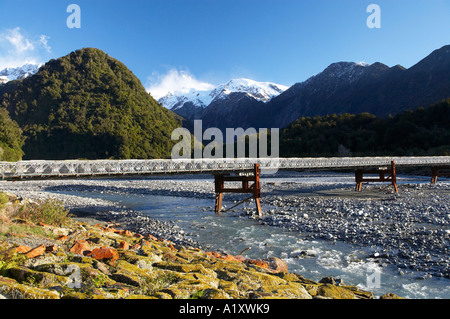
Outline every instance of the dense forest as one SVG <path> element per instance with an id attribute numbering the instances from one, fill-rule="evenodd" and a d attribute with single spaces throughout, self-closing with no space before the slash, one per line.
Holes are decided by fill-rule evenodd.
<path id="1" fill-rule="evenodd" d="M 22 134 L 22 131 L 17 123 L 10 118 L 8 112 L 5 108 L 0 107 L 0 161 L 14 161 L 21 160 L 23 155 L 22 148 L 25 140 Z"/>
<path id="2" fill-rule="evenodd" d="M 393 117 L 381 118 L 368 113 L 332 115 L 299 118 L 286 128 L 280 132 L 280 156 L 285 157 L 349 156 L 411 156 L 434 155 L 450 155 L 450 98 L 428 107 L 406 111 Z"/>
<path id="3" fill-rule="evenodd" d="M 172 148 L 171 133 L 173 129 L 181 126 L 181 118 L 158 104 L 145 89 L 137 77 L 122 63 L 98 49 L 86 48 L 72 52 L 66 56 L 47 62 L 34 76 L 6 84 L 2 89 L 4 93 L 0 97 L 0 108 L 6 108 L 11 116 L 20 126 L 26 139 L 23 149 L 25 159 L 63 159 L 86 158 L 91 159 L 114 158 L 167 158 Z"/>

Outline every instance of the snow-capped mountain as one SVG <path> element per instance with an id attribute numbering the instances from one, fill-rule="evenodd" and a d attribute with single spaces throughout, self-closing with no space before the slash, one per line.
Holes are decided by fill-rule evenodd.
<path id="1" fill-rule="evenodd" d="M 36 73 L 42 65 L 43 64 L 26 64 L 20 67 L 10 68 L 5 68 L 1 70 L 0 71 L 0 84 L 4 83 L 18 79 L 22 79 L 27 77 Z"/>
<path id="2" fill-rule="evenodd" d="M 213 102 L 229 98 L 231 93 L 242 93 L 258 101 L 266 102 L 285 91 L 288 87 L 278 84 L 267 82 L 259 82 L 244 78 L 233 79 L 224 84 L 218 86 L 210 90 L 198 90 L 192 89 L 188 91 L 169 92 L 167 95 L 159 99 L 159 102 L 165 107 L 175 112 L 176 111 L 184 107 L 188 102 L 190 106 L 205 108 Z"/>

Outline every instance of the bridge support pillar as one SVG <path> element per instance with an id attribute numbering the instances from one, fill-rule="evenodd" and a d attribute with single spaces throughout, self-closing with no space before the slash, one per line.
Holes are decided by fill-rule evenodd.
<path id="1" fill-rule="evenodd" d="M 262 217 L 262 212 L 259 198 L 261 197 L 260 180 L 260 171 L 259 164 L 255 164 L 254 167 L 252 176 L 232 176 L 221 174 L 214 175 L 215 179 L 215 191 L 216 195 L 215 208 L 215 213 L 220 214 L 222 210 L 223 193 L 245 193 L 252 194 L 252 196 L 240 202 L 236 205 L 228 209 L 233 208 L 242 203 L 253 198 L 255 200 L 257 212 L 259 217 Z M 241 182 L 242 184 L 241 188 L 225 188 L 225 182 Z M 253 184 L 249 186 L 249 182 L 253 182 Z"/>
<path id="2" fill-rule="evenodd" d="M 443 176 L 450 177 L 450 166 L 446 167 L 447 166 L 435 166 L 431 167 L 431 184 L 436 184 L 438 176 Z"/>
<path id="3" fill-rule="evenodd" d="M 361 191 L 363 181 L 364 182 L 390 182 L 394 188 L 394 192 L 398 193 L 398 189 L 396 179 L 395 161 L 391 161 L 391 168 L 363 169 L 359 169 L 355 171 L 356 191 Z M 364 178 L 364 174 L 376 174 L 380 176 L 377 178 Z M 387 177 L 386 174 L 390 174 Z"/>

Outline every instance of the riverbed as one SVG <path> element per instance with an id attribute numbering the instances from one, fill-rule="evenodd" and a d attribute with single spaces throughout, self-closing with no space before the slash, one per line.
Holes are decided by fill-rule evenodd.
<path id="1" fill-rule="evenodd" d="M 354 192 L 354 176 L 350 173 L 308 172 L 298 173 L 281 173 L 274 176 L 263 176 L 261 181 L 263 218 L 259 219 L 255 214 L 255 204 L 250 202 L 219 215 L 214 213 L 214 185 L 211 177 L 199 175 L 177 177 L 67 180 L 0 182 L 0 189 L 25 197 L 37 199 L 52 196 L 59 198 L 74 212 L 101 212 L 104 216 L 117 214 L 127 216 L 126 224 L 136 220 L 134 227 L 149 232 L 191 245 L 198 245 L 206 249 L 226 251 L 231 254 L 242 254 L 249 258 L 279 257 L 286 261 L 291 272 L 299 273 L 309 279 L 317 281 L 330 276 L 347 285 L 354 285 L 373 292 L 377 296 L 391 292 L 407 298 L 450 298 L 449 260 L 450 182 L 442 178 L 437 185 L 429 185 L 429 177 L 413 176 L 398 176 L 399 193 L 395 194 L 390 184 L 379 184 L 363 185 L 363 192 Z M 247 195 L 224 194 L 224 209 L 234 205 Z"/>

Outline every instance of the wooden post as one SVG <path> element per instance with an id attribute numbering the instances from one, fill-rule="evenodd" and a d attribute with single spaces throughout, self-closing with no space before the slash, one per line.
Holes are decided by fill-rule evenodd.
<path id="1" fill-rule="evenodd" d="M 215 175 L 215 191 L 216 195 L 215 206 L 215 212 L 218 214 L 220 214 L 222 207 L 223 196 L 224 182 L 224 175 Z"/>
<path id="2" fill-rule="evenodd" d="M 253 196 L 255 200 L 257 212 L 258 212 L 258 215 L 261 219 L 262 215 L 262 212 L 259 198 L 261 197 L 260 180 L 260 171 L 259 164 L 255 164 L 254 169 L 255 182 L 254 183 L 254 191 Z"/>
<path id="3" fill-rule="evenodd" d="M 450 166 L 434 166 L 432 167 L 431 168 L 431 184 L 436 184 L 437 182 L 438 176 L 441 176 L 450 177 Z"/>
<path id="4" fill-rule="evenodd" d="M 397 184 L 396 177 L 395 162 L 393 161 L 391 161 L 391 178 L 392 184 L 396 193 L 398 193 L 398 189 Z"/>
<path id="5" fill-rule="evenodd" d="M 361 191 L 363 178 L 363 171 L 359 169 L 355 171 L 355 176 L 356 186 L 355 191 Z"/>
<path id="6" fill-rule="evenodd" d="M 220 214 L 222 209 L 223 193 L 227 192 L 232 193 L 250 193 L 254 199 L 255 199 L 257 212 L 259 217 L 262 217 L 262 212 L 260 203 L 259 198 L 261 197 L 260 182 L 260 171 L 259 164 L 255 164 L 253 174 L 253 176 L 230 176 L 222 174 L 215 175 L 215 191 L 216 195 L 215 208 L 215 213 Z M 238 181 L 242 182 L 242 188 L 225 188 L 225 181 Z M 254 182 L 250 187 L 249 182 Z"/>
<path id="7" fill-rule="evenodd" d="M 437 182 L 438 175 L 439 173 L 439 169 L 436 167 L 431 167 L 431 184 L 436 184 Z"/>

